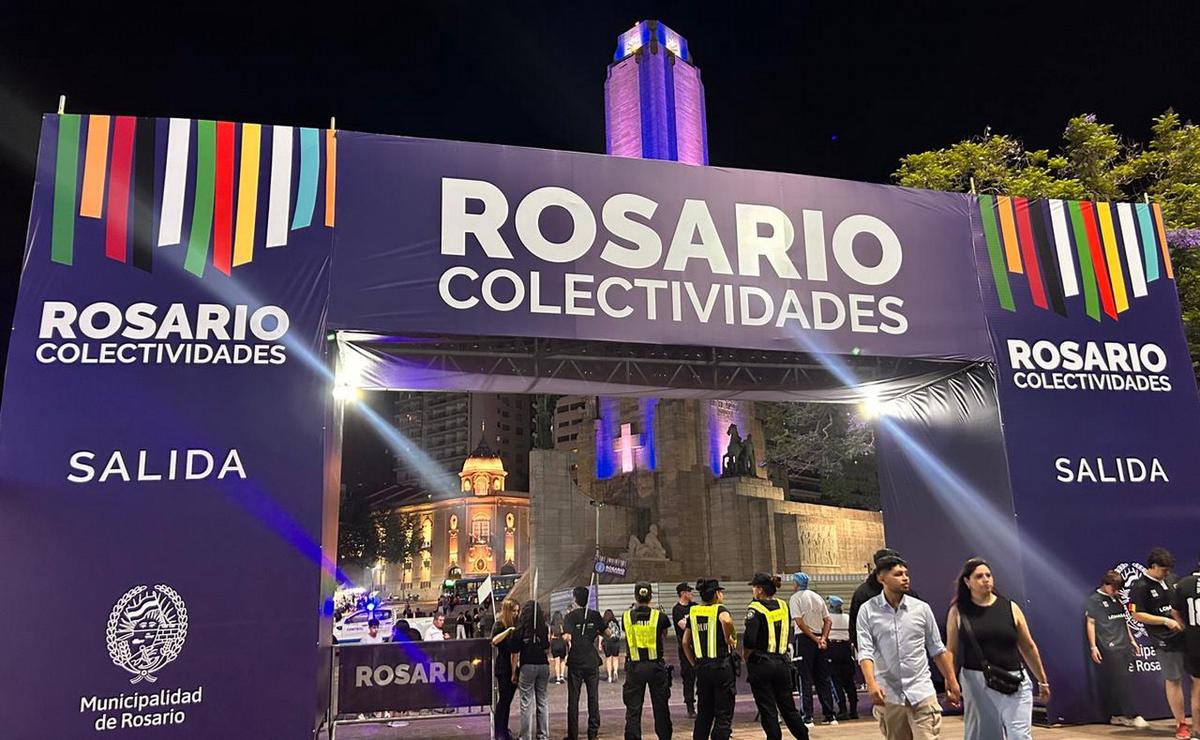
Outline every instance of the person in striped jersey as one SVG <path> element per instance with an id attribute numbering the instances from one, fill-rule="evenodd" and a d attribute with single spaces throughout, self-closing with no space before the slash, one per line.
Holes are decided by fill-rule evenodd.
<path id="1" fill-rule="evenodd" d="M 746 618 L 743 649 L 748 671 L 748 679 L 765 735 L 769 740 L 779 740 L 783 737 L 779 724 L 780 714 L 795 740 L 808 740 L 809 733 L 792 697 L 792 675 L 787 653 L 790 641 L 791 623 L 787 602 L 775 597 L 777 587 L 775 579 L 767 573 L 755 573 L 750 583 L 755 600 L 749 604 Z"/>

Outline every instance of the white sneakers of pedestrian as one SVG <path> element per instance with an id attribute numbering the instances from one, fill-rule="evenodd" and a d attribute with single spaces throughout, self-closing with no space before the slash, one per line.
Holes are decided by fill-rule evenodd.
<path id="1" fill-rule="evenodd" d="M 1132 718 L 1124 716 L 1114 716 L 1109 719 L 1111 725 L 1143 729 L 1149 727 L 1149 724 L 1141 715 Z"/>

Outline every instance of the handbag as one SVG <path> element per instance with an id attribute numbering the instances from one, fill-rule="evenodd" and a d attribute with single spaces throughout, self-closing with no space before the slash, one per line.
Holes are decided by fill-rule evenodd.
<path id="1" fill-rule="evenodd" d="M 1024 670 L 1010 671 L 991 664 L 984 655 L 971 626 L 970 618 L 959 611 L 960 624 L 982 666 L 986 686 L 1000 693 L 1008 695 L 1016 693 L 1020 688 L 1025 679 Z"/>

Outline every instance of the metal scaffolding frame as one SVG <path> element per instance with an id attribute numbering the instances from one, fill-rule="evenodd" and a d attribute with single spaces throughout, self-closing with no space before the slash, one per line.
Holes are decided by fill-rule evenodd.
<path id="1" fill-rule="evenodd" d="M 543 379 L 669 389 L 692 389 L 716 393 L 761 392 L 799 393 L 828 391 L 900 380 L 921 385 L 962 371 L 976 363 L 941 359 L 900 358 L 857 355 L 824 356 L 805 352 L 522 337 L 438 336 L 413 336 L 395 337 L 339 332 L 337 339 L 426 371 L 534 380 Z"/>

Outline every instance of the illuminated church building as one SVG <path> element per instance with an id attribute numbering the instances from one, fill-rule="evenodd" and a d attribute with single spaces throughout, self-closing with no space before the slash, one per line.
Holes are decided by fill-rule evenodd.
<path id="1" fill-rule="evenodd" d="M 419 593 L 424 598 L 436 598 L 445 579 L 488 574 L 516 574 L 526 570 L 529 559 L 529 493 L 506 489 L 507 472 L 500 455 L 481 437 L 478 445 L 465 460 L 459 474 L 459 490 L 455 492 L 432 493 L 424 489 L 412 489 L 407 499 L 398 501 L 393 510 L 403 518 L 416 516 L 423 546 L 418 556 L 409 562 L 387 565 L 383 581 L 389 589 L 398 593 Z"/>

